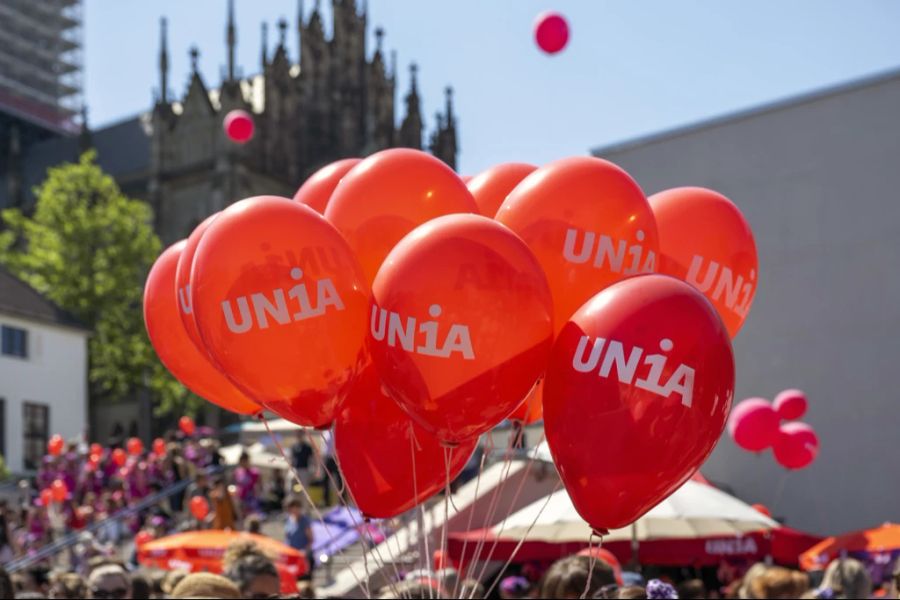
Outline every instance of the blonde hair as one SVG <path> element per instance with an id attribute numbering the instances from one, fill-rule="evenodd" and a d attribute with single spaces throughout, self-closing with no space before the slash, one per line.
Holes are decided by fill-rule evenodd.
<path id="1" fill-rule="evenodd" d="M 750 582 L 750 589 L 754 597 L 763 599 L 772 598 L 797 598 L 804 594 L 809 588 L 809 577 L 803 573 L 778 566 L 768 568 L 760 575 Z"/>
<path id="2" fill-rule="evenodd" d="M 241 598 L 241 592 L 234 583 L 219 575 L 198 572 L 186 576 L 176 585 L 171 594 L 171 598 L 206 598 L 237 599 Z"/>
<path id="3" fill-rule="evenodd" d="M 868 598 L 872 592 L 872 584 L 871 579 L 863 563 L 855 559 L 849 558 L 834 559 L 826 569 L 820 589 L 829 588 L 834 591 L 837 597 L 846 598 Z"/>

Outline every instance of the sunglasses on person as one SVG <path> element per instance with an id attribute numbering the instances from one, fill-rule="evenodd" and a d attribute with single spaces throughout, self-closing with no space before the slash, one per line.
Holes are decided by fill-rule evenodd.
<path id="1" fill-rule="evenodd" d="M 91 594 L 92 598 L 103 600 L 111 600 L 125 598 L 128 592 L 128 590 L 124 588 L 106 589 L 91 588 Z"/>

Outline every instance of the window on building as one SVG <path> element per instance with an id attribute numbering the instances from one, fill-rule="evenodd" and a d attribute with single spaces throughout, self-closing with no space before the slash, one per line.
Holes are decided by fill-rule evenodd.
<path id="1" fill-rule="evenodd" d="M 24 329 L 3 325 L 2 328 L 2 355 L 13 356 L 24 358 L 28 358 L 28 332 Z"/>
<path id="2" fill-rule="evenodd" d="M 49 409 L 47 405 L 28 402 L 24 402 L 23 407 L 24 439 L 24 467 L 29 470 L 36 470 L 40 465 L 42 458 L 46 452 L 49 435 Z"/>

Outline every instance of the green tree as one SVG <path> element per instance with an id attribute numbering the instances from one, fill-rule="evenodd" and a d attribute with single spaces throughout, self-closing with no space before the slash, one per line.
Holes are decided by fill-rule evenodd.
<path id="1" fill-rule="evenodd" d="M 49 169 L 47 179 L 34 191 L 37 198 L 34 214 L 29 217 L 16 208 L 2 211 L 2 220 L 7 229 L 0 234 L 0 263 L 93 330 L 89 343 L 89 377 L 92 398 L 108 400 L 119 399 L 147 385 L 153 394 L 159 413 L 194 408 L 198 399 L 172 378 L 158 360 L 147 338 L 142 317 L 142 292 L 147 273 L 161 250 L 161 244 L 152 227 L 152 211 L 146 203 L 124 196 L 115 181 L 96 164 L 94 152 L 86 152 L 76 164 L 68 163 Z"/>

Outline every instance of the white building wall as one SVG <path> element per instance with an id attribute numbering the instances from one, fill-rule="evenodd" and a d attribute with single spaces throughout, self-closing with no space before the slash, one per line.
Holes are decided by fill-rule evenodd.
<path id="1" fill-rule="evenodd" d="M 772 397 L 782 389 L 797 387 L 807 392 L 811 408 L 805 419 L 817 429 L 822 440 L 819 460 L 807 470 L 785 474 L 769 453 L 758 457 L 738 449 L 726 434 L 703 471 L 710 479 L 728 484 L 744 500 L 767 504 L 776 516 L 786 516 L 788 525 L 824 533 L 874 526 L 889 520 L 900 523 L 900 395 L 897 390 L 900 361 L 900 188 L 900 76 L 899 72 L 833 94 L 651 139 L 595 151 L 631 172 L 648 195 L 667 188 L 688 185 L 706 186 L 726 194 L 740 206 L 755 232 L 760 262 L 759 287 L 749 318 L 735 341 L 737 368 L 737 400 L 752 396 Z"/>
<path id="2" fill-rule="evenodd" d="M 28 359 L 23 359 L 0 354 L 0 398 L 4 398 L 6 404 L 5 427 L 6 453 L 5 457 L 8 467 L 14 472 L 22 472 L 24 452 L 23 402 L 33 402 L 47 405 L 49 409 L 49 436 L 57 433 L 68 439 L 83 435 L 87 424 L 87 332 L 18 318 L 0 313 L 0 324 L 28 330 Z"/>

